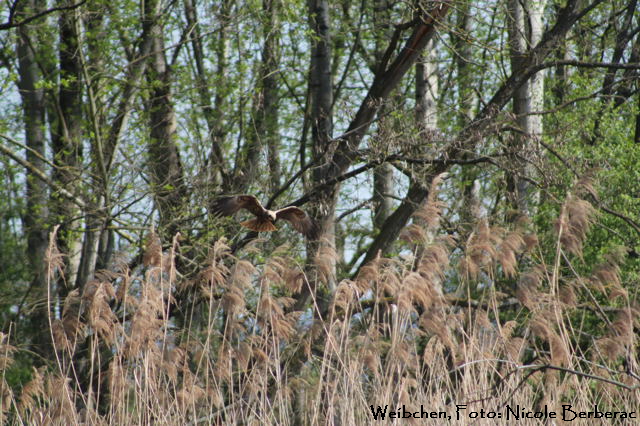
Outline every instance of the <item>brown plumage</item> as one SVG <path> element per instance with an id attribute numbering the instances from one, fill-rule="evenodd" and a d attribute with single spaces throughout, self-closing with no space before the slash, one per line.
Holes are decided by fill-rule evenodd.
<path id="1" fill-rule="evenodd" d="M 316 239 L 318 235 L 318 227 L 311 217 L 301 209 L 295 206 L 286 207 L 275 211 L 264 208 L 260 202 L 255 196 L 249 195 L 239 195 L 219 198 L 213 203 L 212 210 L 213 215 L 230 216 L 242 209 L 246 209 L 257 217 L 256 218 L 239 223 L 245 227 L 254 231 L 261 232 L 268 232 L 276 230 L 275 222 L 280 219 L 288 221 L 299 232 L 310 239 Z"/>

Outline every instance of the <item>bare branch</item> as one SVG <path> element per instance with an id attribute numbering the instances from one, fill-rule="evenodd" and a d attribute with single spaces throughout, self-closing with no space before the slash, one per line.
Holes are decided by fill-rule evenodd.
<path id="1" fill-rule="evenodd" d="M 6 23 L 0 24 L 0 30 L 6 30 L 14 28 L 28 24 L 33 21 L 55 12 L 60 11 L 65 11 L 72 10 L 81 6 L 87 2 L 87 0 L 83 0 L 79 2 L 72 5 L 55 7 L 46 10 L 35 14 L 24 19 L 18 22 L 14 22 L 15 14 L 15 10 L 20 0 L 16 0 L 11 6 L 8 19 Z"/>
<path id="2" fill-rule="evenodd" d="M 79 207 L 84 209 L 86 206 L 85 202 L 58 184 L 54 182 L 41 170 L 29 162 L 25 160 L 20 156 L 4 145 L 0 145 L 0 152 L 3 153 L 27 169 L 36 177 L 66 198 L 71 201 Z"/>

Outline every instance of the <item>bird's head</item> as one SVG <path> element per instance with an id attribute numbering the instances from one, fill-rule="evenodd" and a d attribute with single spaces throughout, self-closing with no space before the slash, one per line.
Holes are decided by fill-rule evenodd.
<path id="1" fill-rule="evenodd" d="M 274 222 L 276 221 L 276 212 L 271 210 L 266 210 L 268 216 L 271 221 Z"/>

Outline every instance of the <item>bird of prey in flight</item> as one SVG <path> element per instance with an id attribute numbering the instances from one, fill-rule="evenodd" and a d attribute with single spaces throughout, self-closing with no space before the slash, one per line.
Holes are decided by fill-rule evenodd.
<path id="1" fill-rule="evenodd" d="M 275 222 L 281 219 L 289 222 L 295 230 L 312 240 L 317 239 L 319 230 L 317 225 L 311 217 L 303 210 L 295 206 L 286 207 L 275 211 L 266 209 L 255 196 L 249 195 L 239 195 L 219 198 L 214 201 L 211 210 L 214 215 L 223 216 L 230 216 L 242 209 L 248 210 L 257 218 L 244 221 L 239 224 L 251 230 L 259 232 L 268 232 L 276 230 Z"/>

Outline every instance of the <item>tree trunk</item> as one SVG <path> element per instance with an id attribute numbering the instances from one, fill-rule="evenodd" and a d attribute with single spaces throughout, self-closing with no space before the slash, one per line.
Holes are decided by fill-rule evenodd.
<path id="1" fill-rule="evenodd" d="M 246 192 L 250 184 L 257 184 L 256 179 L 261 172 L 262 156 L 266 146 L 267 156 L 267 170 L 269 178 L 267 185 L 269 193 L 273 193 L 280 185 L 280 171 L 278 119 L 278 58 L 279 28 L 276 17 L 277 5 L 277 0 L 263 0 L 263 37 L 262 56 L 255 88 L 253 89 L 252 114 L 247 139 L 240 168 L 241 172 L 234 188 L 234 192 Z"/>
<path id="2" fill-rule="evenodd" d="M 263 10 L 266 21 L 263 28 L 264 43 L 262 57 L 262 70 L 259 76 L 263 83 L 263 96 L 264 132 L 267 149 L 267 160 L 269 167 L 269 193 L 273 193 L 280 187 L 281 181 L 280 142 L 278 120 L 279 116 L 278 112 L 279 106 L 278 81 L 279 56 L 280 26 L 277 19 L 278 13 L 278 0 L 263 0 Z"/>
<path id="3" fill-rule="evenodd" d="M 438 92 L 438 79 L 437 60 L 435 48 L 435 39 L 431 39 L 427 44 L 419 62 L 416 65 L 416 120 L 417 126 L 423 138 L 429 141 L 438 131 L 438 110 L 437 106 Z"/>
<path id="4" fill-rule="evenodd" d="M 331 61 L 331 43 L 329 5 L 327 0 L 308 0 L 308 6 L 312 31 L 312 47 L 310 68 L 309 91 L 311 109 L 310 114 L 313 159 L 320 160 L 321 165 L 330 158 L 332 147 L 333 119 L 332 115 L 333 93 L 333 87 Z M 315 217 L 319 218 L 322 243 L 335 248 L 335 207 L 337 199 L 337 187 L 321 193 L 312 207 Z M 329 178 L 326 167 L 314 168 L 312 180 L 315 185 Z M 335 272 L 335 262 L 332 267 Z"/>
<path id="5" fill-rule="evenodd" d="M 532 115 L 529 116 L 529 133 L 533 150 L 534 159 L 540 156 L 541 150 L 538 141 L 541 137 L 543 132 L 543 126 L 542 115 L 537 113 L 544 110 L 544 80 L 546 73 L 544 69 L 532 75 L 530 82 L 530 106 Z M 538 0 L 531 2 L 529 9 L 530 38 L 529 45 L 534 47 L 541 41 L 543 34 L 543 14 L 548 0 Z M 540 194 L 536 191 L 532 194 L 533 206 L 535 208 Z"/>
<path id="6" fill-rule="evenodd" d="M 160 10 L 160 2 L 155 0 L 146 0 L 145 5 L 145 10 L 148 15 L 146 20 L 155 21 L 151 31 L 152 43 L 152 50 L 146 70 L 147 82 L 151 88 L 148 102 L 150 137 L 148 149 L 149 155 L 149 162 L 155 201 L 160 215 L 159 228 L 165 233 L 166 240 L 172 238 L 178 230 L 176 220 L 180 215 L 187 196 L 187 190 L 184 184 L 183 171 L 178 148 L 175 142 L 177 122 L 171 94 L 171 71 L 167 63 L 165 55 L 162 27 L 158 22 Z"/>
<path id="7" fill-rule="evenodd" d="M 373 176 L 373 192 L 372 196 L 373 212 L 373 224 L 376 230 L 380 230 L 386 220 L 392 212 L 393 204 L 393 198 L 391 197 L 393 185 L 393 168 L 391 164 L 384 163 L 374 169 Z M 383 59 L 388 39 L 391 35 L 390 31 L 391 23 L 390 8 L 386 0 L 375 0 L 373 10 L 373 20 L 375 40 L 375 55 L 376 63 L 378 63 Z M 385 130 L 384 127 L 390 125 L 390 121 L 384 121 L 385 109 L 383 106 L 378 114 L 378 118 L 380 119 L 378 128 L 379 138 L 382 139 L 381 154 L 388 154 L 387 150 L 391 141 L 386 140 Z"/>
<path id="8" fill-rule="evenodd" d="M 521 213 L 531 213 L 533 206 L 531 201 L 537 197 L 532 194 L 528 178 L 533 176 L 535 170 L 531 163 L 540 155 L 537 141 L 542 132 L 542 116 L 531 114 L 536 111 L 541 111 L 543 107 L 544 71 L 539 71 L 517 89 L 513 98 L 513 111 L 516 117 L 517 126 L 521 132 L 513 135 L 513 142 L 511 148 L 514 154 L 513 159 L 514 169 L 509 178 L 509 188 L 514 206 Z M 523 73 L 525 56 L 531 47 L 536 45 L 540 42 L 542 35 L 542 15 L 547 0 L 531 0 L 524 2 L 520 0 L 509 0 L 508 14 L 510 51 L 512 73 Z"/>
<path id="9" fill-rule="evenodd" d="M 473 107 L 477 97 L 474 92 L 473 81 L 469 63 L 473 63 L 471 47 L 469 40 L 472 32 L 470 12 L 470 0 L 464 0 L 459 2 L 459 7 L 456 8 L 457 20 L 457 28 L 452 36 L 454 40 L 455 58 L 457 77 L 456 81 L 458 94 L 458 123 L 461 128 L 473 118 Z"/>
<path id="10" fill-rule="evenodd" d="M 416 62 L 416 123 L 421 135 L 424 135 L 419 139 L 427 141 L 427 145 L 423 148 L 429 156 L 433 154 L 430 144 L 434 136 L 438 134 L 438 125 L 437 121 L 438 113 L 437 103 L 439 78 L 438 80 L 437 58 L 435 47 L 436 40 L 432 39 L 427 44 L 420 61 Z M 411 179 L 422 179 L 423 170 L 419 170 Z M 423 251 L 420 246 L 418 252 L 418 258 Z M 433 235 L 428 235 L 428 239 L 432 241 Z M 419 219 L 414 218 L 414 222 Z M 425 196 L 428 192 L 424 192 Z"/>
<path id="11" fill-rule="evenodd" d="M 80 171 L 82 155 L 82 76 L 77 29 L 78 10 L 59 15 L 59 67 L 60 83 L 55 111 L 52 115 L 52 139 L 53 161 L 56 166 L 53 172 L 53 178 L 56 183 L 74 193 L 81 177 Z M 55 220 L 60 226 L 58 233 L 58 247 L 65 254 L 66 270 L 66 281 L 71 287 L 75 283 L 80 262 L 81 234 L 78 229 L 80 225 L 78 218 L 81 213 L 77 207 L 61 196 L 54 196 L 52 209 L 55 216 Z M 60 288 L 57 293 L 63 298 L 69 289 Z"/>
<path id="12" fill-rule="evenodd" d="M 390 196 L 393 192 L 393 169 L 392 165 L 388 163 L 385 163 L 375 168 L 373 175 L 373 191 L 372 200 L 374 208 L 373 222 L 375 229 L 380 230 L 392 211 L 393 204 L 393 200 Z"/>
<path id="13" fill-rule="evenodd" d="M 469 0 L 460 2 L 460 7 L 456 8 L 457 16 L 457 25 L 455 39 L 457 81 L 458 101 L 458 127 L 462 128 L 473 119 L 473 106 L 477 100 L 474 90 L 474 82 L 471 69 L 469 64 L 473 62 L 471 46 L 468 41 L 472 31 Z M 472 166 L 462 167 L 461 174 L 464 183 L 463 198 L 460 210 L 461 223 L 469 233 L 480 213 L 479 208 L 480 204 L 477 181 L 478 169 Z"/>
<path id="14" fill-rule="evenodd" d="M 24 218 L 24 227 L 27 238 L 27 255 L 33 276 L 30 286 L 30 298 L 35 308 L 30 318 L 34 339 L 34 351 L 46 358 L 51 356 L 51 339 L 49 333 L 49 318 L 50 306 L 48 302 L 48 294 L 45 259 L 48 240 L 48 193 L 46 184 L 27 169 L 26 174 L 26 212 Z M 45 103 L 44 90 L 39 87 L 41 77 L 37 61 L 37 54 L 32 47 L 40 45 L 31 30 L 31 25 L 21 25 L 17 30 L 18 86 L 22 102 L 23 117 L 27 150 L 25 154 L 27 162 L 42 172 L 46 170 L 45 155 Z M 18 17 L 23 13 L 33 13 L 38 10 L 33 0 L 19 1 L 16 13 Z"/>
<path id="15" fill-rule="evenodd" d="M 332 149 L 332 143 L 333 121 L 332 117 L 333 89 L 331 61 L 331 39 L 329 13 L 329 5 L 327 0 L 308 0 L 309 23 L 312 30 L 311 41 L 311 54 L 308 91 L 310 110 L 309 118 L 311 127 L 313 160 L 323 165 L 330 158 Z M 307 254 L 308 264 L 312 263 L 318 254 L 322 254 L 324 249 L 335 250 L 336 244 L 336 234 L 335 211 L 337 199 L 337 186 L 319 192 L 311 204 L 309 209 L 311 216 L 315 217 L 320 228 L 319 241 L 307 243 Z M 308 285 L 304 286 L 293 309 L 298 310 L 303 308 L 310 294 L 316 291 L 318 281 L 309 273 L 309 280 Z M 335 286 L 336 256 L 323 260 L 330 270 L 327 274 L 327 286 L 330 293 Z M 328 173 L 327 165 L 313 169 L 311 181 L 312 185 L 317 185 L 332 177 Z M 328 300 L 327 296 L 319 299 L 320 306 L 326 307 Z"/>

